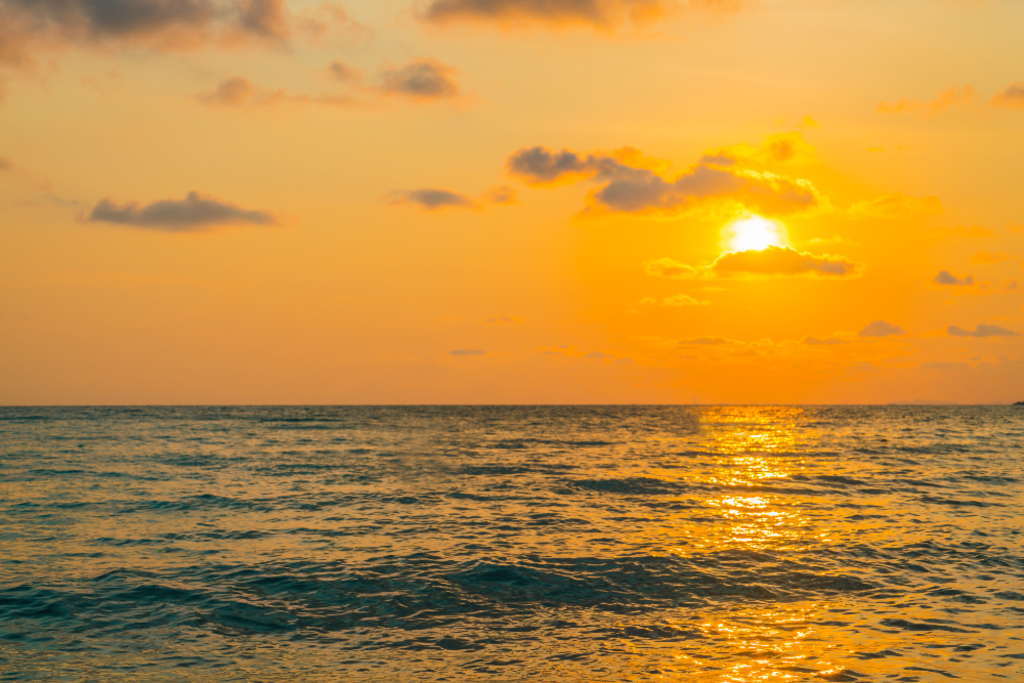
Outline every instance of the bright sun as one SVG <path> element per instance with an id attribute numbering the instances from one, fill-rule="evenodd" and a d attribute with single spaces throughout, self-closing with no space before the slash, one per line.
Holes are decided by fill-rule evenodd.
<path id="1" fill-rule="evenodd" d="M 734 251 L 762 250 L 770 246 L 783 246 L 785 242 L 783 226 L 777 222 L 756 215 L 738 219 L 727 225 L 723 231 L 729 248 Z"/>

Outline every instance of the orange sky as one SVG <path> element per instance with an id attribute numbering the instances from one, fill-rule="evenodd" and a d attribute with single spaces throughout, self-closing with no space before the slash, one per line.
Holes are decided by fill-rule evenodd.
<path id="1" fill-rule="evenodd" d="M 341 403 L 766 403 L 1010 402 L 1024 399 L 1024 58 L 1020 45 L 1024 5 L 1017 0 L 909 0 L 878 4 L 851 0 L 347 0 L 0 0 L 0 404 Z"/>

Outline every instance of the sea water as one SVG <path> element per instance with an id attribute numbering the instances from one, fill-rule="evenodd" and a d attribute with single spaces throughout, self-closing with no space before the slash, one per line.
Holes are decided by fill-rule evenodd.
<path id="1" fill-rule="evenodd" d="M 674 681 L 1023 681 L 1024 670 L 1024 409 L 1007 407 L 280 407 L 0 408 L 0 681 Z"/>

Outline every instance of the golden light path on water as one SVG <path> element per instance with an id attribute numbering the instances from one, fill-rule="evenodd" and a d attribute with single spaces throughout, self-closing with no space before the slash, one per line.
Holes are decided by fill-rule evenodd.
<path id="1" fill-rule="evenodd" d="M 794 681 L 1004 682 L 1024 673 L 1020 602 L 1024 600 L 1019 506 L 1023 474 L 1016 449 L 1024 436 L 1024 417 L 994 409 L 723 407 L 339 408 L 145 409 L 110 422 L 92 415 L 40 417 L 7 427 L 2 511 L 8 516 L 6 577 L 0 584 L 0 636 L 0 655 L 17 666 L 46 667 L 65 679 L 85 669 L 128 672 L 112 681 L 162 680 L 159 661 L 188 662 L 191 681 L 505 681 L 748 683 Z M 48 454 L 37 444 L 47 429 L 57 445 Z"/>

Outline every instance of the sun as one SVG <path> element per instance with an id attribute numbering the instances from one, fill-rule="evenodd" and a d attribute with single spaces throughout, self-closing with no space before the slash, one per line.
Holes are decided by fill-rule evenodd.
<path id="1" fill-rule="evenodd" d="M 785 228 L 781 223 L 755 215 L 736 219 L 723 228 L 723 237 L 729 249 L 735 252 L 757 250 L 763 250 L 770 246 L 785 246 Z"/>

